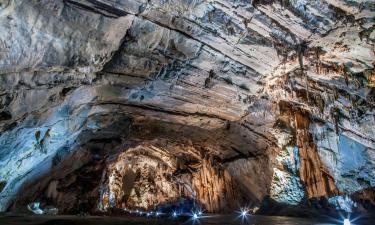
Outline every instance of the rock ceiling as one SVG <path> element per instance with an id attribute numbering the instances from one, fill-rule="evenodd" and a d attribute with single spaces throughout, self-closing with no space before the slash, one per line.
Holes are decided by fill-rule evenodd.
<path id="1" fill-rule="evenodd" d="M 0 210 L 14 209 L 33 201 L 43 201 L 65 212 L 131 207 L 151 208 L 183 197 L 197 202 L 211 212 L 233 209 L 243 204 L 259 205 L 268 196 L 277 202 L 294 205 L 315 197 L 333 198 L 348 194 L 355 198 L 365 198 L 375 184 L 375 47 L 375 3 L 371 0 L 252 0 L 115 0 L 0 0 Z"/>

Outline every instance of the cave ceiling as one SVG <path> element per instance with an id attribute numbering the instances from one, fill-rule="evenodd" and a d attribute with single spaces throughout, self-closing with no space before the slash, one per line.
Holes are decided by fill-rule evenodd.
<path id="1" fill-rule="evenodd" d="M 329 197 L 355 193 L 375 186 L 375 50 L 375 3 L 370 0 L 279 0 L 253 1 L 217 0 L 55 0 L 0 0 L 0 211 L 8 210 L 38 199 L 46 199 L 67 212 L 80 205 L 79 196 L 84 196 L 90 206 L 100 210 L 128 207 L 149 208 L 184 196 L 196 200 L 210 212 L 236 208 L 245 202 L 260 204 L 266 195 L 282 203 L 298 204 L 306 197 Z M 90 185 L 83 185 L 85 177 L 91 179 Z"/>

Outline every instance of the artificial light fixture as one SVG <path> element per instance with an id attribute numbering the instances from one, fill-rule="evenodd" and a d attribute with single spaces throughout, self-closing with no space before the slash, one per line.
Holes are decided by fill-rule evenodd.
<path id="1" fill-rule="evenodd" d="M 241 213 L 240 211 L 241 215 L 241 217 L 244 218 L 246 218 L 249 214 L 247 209 L 241 209 Z"/>
<path id="2" fill-rule="evenodd" d="M 349 219 L 344 219 L 343 225 L 351 225 L 351 223 Z"/>
<path id="3" fill-rule="evenodd" d="M 198 224 L 200 224 L 200 220 L 199 222 L 200 216 L 199 218 L 198 212 L 193 212 L 191 215 L 191 220 L 193 225 Z"/>
<path id="4" fill-rule="evenodd" d="M 247 221 L 250 214 L 248 209 L 247 207 L 245 208 L 241 208 L 240 211 L 237 211 L 238 215 L 237 219 L 241 219 L 242 222 Z"/>

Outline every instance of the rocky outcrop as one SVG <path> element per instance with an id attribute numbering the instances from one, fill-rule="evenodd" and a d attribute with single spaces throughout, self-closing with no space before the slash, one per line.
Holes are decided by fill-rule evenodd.
<path id="1" fill-rule="evenodd" d="M 235 199 L 243 200 L 239 197 L 246 194 L 240 192 L 229 172 L 221 168 L 215 168 L 213 160 L 202 160 L 195 157 L 187 152 L 181 152 L 174 155 L 169 152 L 167 154 L 160 149 L 150 145 L 148 148 L 142 147 L 135 149 L 128 150 L 115 159 L 115 164 L 110 165 L 103 176 L 102 196 L 100 200 L 99 209 L 104 210 L 111 208 L 139 208 L 152 209 L 156 206 L 160 206 L 170 204 L 177 202 L 182 198 L 189 199 L 204 207 L 207 211 L 224 211 L 235 207 L 242 203 Z M 141 155 L 138 151 L 144 151 Z M 175 149 L 179 146 L 173 146 Z"/>
<path id="2" fill-rule="evenodd" d="M 0 4 L 0 210 L 16 209 L 34 201 L 57 206 L 60 212 L 71 213 L 82 211 L 108 211 L 112 208 L 151 208 L 174 203 L 182 198 L 201 206 L 210 212 L 228 211 L 244 206 L 257 206 L 268 196 L 277 202 L 293 205 L 305 204 L 307 199 L 351 195 L 356 202 L 370 202 L 375 181 L 374 78 L 374 26 L 375 6 L 372 1 L 299 0 L 295 1 L 259 1 L 121 0 L 117 1 L 101 0 L 27 1 L 4 0 Z"/>

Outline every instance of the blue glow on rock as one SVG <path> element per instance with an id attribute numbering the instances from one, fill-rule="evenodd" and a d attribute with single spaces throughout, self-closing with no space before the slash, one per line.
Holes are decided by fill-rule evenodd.
<path id="1" fill-rule="evenodd" d="M 341 167 L 342 171 L 345 172 L 349 172 L 354 170 L 358 170 L 360 168 L 365 164 L 365 160 L 363 154 L 365 150 L 365 146 L 364 146 L 356 141 L 349 138 L 343 135 L 339 135 L 339 149 L 342 162 Z"/>
<path id="2" fill-rule="evenodd" d="M 299 204 L 305 196 L 305 192 L 303 186 L 299 177 L 298 176 L 285 171 L 282 171 L 274 167 L 274 173 L 273 180 L 271 184 L 271 188 L 270 195 L 272 199 L 280 203 L 284 203 L 288 204 L 295 205 Z"/>
<path id="3" fill-rule="evenodd" d="M 297 172 L 298 171 L 300 167 L 300 163 L 299 150 L 297 146 L 294 146 L 293 150 L 294 162 L 295 163 L 294 168 L 295 169 L 294 172 Z"/>
<path id="4" fill-rule="evenodd" d="M 63 104 L 58 107 L 52 108 L 45 112 L 41 120 L 37 122 L 35 117 L 29 116 L 22 123 L 18 124 L 18 128 L 3 133 L 0 137 L 0 176 L 9 183 L 3 191 L 0 197 L 0 211 L 5 211 L 8 206 L 12 198 L 23 184 L 30 181 L 38 178 L 49 172 L 55 162 L 53 162 L 54 156 L 62 155 L 67 157 L 78 143 L 75 142 L 81 134 L 90 111 L 90 107 L 79 107 L 73 112 L 72 108 L 76 107 L 81 101 L 72 100 L 70 103 L 68 98 Z M 85 99 L 85 95 L 80 95 L 79 99 Z M 10 148 L 13 154 L 8 154 Z"/>
<path id="5" fill-rule="evenodd" d="M 375 185 L 375 180 L 373 171 L 375 171 L 375 162 L 373 154 L 374 145 L 355 135 L 350 134 L 350 132 L 344 132 L 337 134 L 333 126 L 326 125 L 322 126 L 316 124 L 311 127 L 311 133 L 314 133 L 314 138 L 317 145 L 318 152 L 321 159 L 328 172 L 331 174 L 339 191 L 348 194 L 362 190 Z"/>
<path id="6" fill-rule="evenodd" d="M 355 207 L 357 207 L 357 204 L 348 196 L 336 196 L 328 199 L 329 203 L 333 206 L 338 210 L 342 210 L 349 213 L 352 212 Z"/>
<path id="7" fill-rule="evenodd" d="M 34 202 L 27 205 L 28 210 L 29 210 L 35 214 L 40 215 L 44 214 L 44 212 L 40 207 L 40 202 Z"/>

